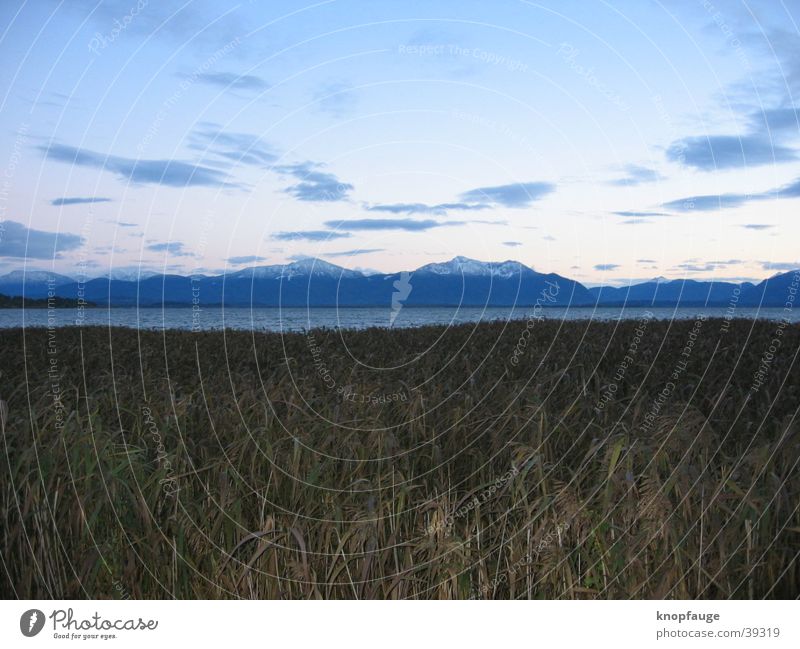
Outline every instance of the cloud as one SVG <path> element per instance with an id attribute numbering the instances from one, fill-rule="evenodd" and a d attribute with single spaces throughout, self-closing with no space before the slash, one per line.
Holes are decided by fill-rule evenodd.
<path id="1" fill-rule="evenodd" d="M 739 136 L 729 136 L 723 135 L 687 137 L 674 142 L 667 148 L 666 155 L 668 160 L 700 170 L 711 170 L 750 167 L 796 160 L 798 156 L 794 150 L 777 144 L 767 136 L 756 134 Z"/>
<path id="2" fill-rule="evenodd" d="M 378 212 L 383 212 L 395 214 L 412 214 L 419 213 L 439 215 L 445 215 L 448 210 L 472 211 L 489 209 L 491 206 L 486 203 L 477 203 L 453 202 L 451 203 L 430 204 L 420 203 L 406 203 L 384 204 L 369 205 L 364 207 L 367 211 Z"/>
<path id="3" fill-rule="evenodd" d="M 253 263 L 257 262 L 266 261 L 267 259 L 266 257 L 255 255 L 247 255 L 243 256 L 236 256 L 227 258 L 226 261 L 230 264 L 236 265 Z"/>
<path id="4" fill-rule="evenodd" d="M 598 271 L 611 271 L 616 269 L 621 266 L 618 264 L 612 264 L 598 264 L 594 266 L 594 269 Z"/>
<path id="5" fill-rule="evenodd" d="M 609 184 L 619 186 L 632 186 L 650 182 L 654 182 L 662 179 L 663 177 L 660 173 L 653 169 L 635 164 L 628 164 L 623 168 L 625 176 L 609 181 Z"/>
<path id="6" fill-rule="evenodd" d="M 637 263 L 645 263 L 652 264 L 657 263 L 656 260 L 650 259 L 636 259 Z"/>
<path id="7" fill-rule="evenodd" d="M 505 241 L 501 243 L 503 244 L 502 245 L 509 247 L 518 247 L 523 245 L 522 242 L 516 241 Z"/>
<path id="8" fill-rule="evenodd" d="M 750 117 L 751 127 L 755 130 L 780 131 L 787 130 L 797 133 L 800 129 L 800 108 L 794 107 L 778 108 L 759 110 L 751 113 Z"/>
<path id="9" fill-rule="evenodd" d="M 338 118 L 344 117 L 354 112 L 358 102 L 357 97 L 351 85 L 343 82 L 329 83 L 314 93 L 314 99 L 317 103 L 319 110 L 332 116 Z"/>
<path id="10" fill-rule="evenodd" d="M 154 243 L 146 246 L 146 249 L 153 252 L 164 252 L 172 256 L 178 256 L 183 257 L 194 256 L 192 252 L 186 251 L 182 242 L 161 242 L 159 243 Z"/>
<path id="11" fill-rule="evenodd" d="M 672 201 L 662 204 L 664 208 L 680 212 L 707 211 L 738 207 L 751 200 L 755 200 L 754 195 L 732 194 L 708 195 L 692 196 Z"/>
<path id="12" fill-rule="evenodd" d="M 764 224 L 746 224 L 739 226 L 744 228 L 758 231 L 763 230 L 769 229 L 775 227 L 774 225 Z"/>
<path id="13" fill-rule="evenodd" d="M 519 208 L 527 207 L 533 202 L 554 191 L 556 186 L 547 182 L 528 182 L 505 185 L 476 188 L 460 194 L 461 200 L 470 203 L 495 203 L 506 207 Z"/>
<path id="14" fill-rule="evenodd" d="M 735 259 L 730 260 L 712 261 L 701 263 L 696 263 L 696 260 L 687 260 L 687 262 L 679 264 L 673 267 L 673 269 L 682 270 L 689 272 L 708 272 L 716 270 L 718 268 L 741 264 L 743 260 Z"/>
<path id="15" fill-rule="evenodd" d="M 623 217 L 643 218 L 652 217 L 668 216 L 668 214 L 663 212 L 647 211 L 614 211 L 613 214 Z"/>
<path id="16" fill-rule="evenodd" d="M 431 219 L 420 220 L 408 219 L 373 219 L 365 218 L 363 219 L 356 219 L 329 221 L 325 222 L 326 226 L 334 229 L 349 230 L 393 230 L 416 231 L 423 231 L 438 227 L 455 226 L 467 224 L 465 221 L 438 221 Z"/>
<path id="17" fill-rule="evenodd" d="M 275 167 L 276 171 L 284 175 L 292 176 L 299 180 L 298 184 L 288 187 L 284 191 L 301 201 L 311 201 L 330 202 L 347 200 L 349 192 L 354 189 L 353 185 L 340 181 L 334 174 L 323 172 L 318 170 L 321 165 L 310 161 L 300 163 Z"/>
<path id="18" fill-rule="evenodd" d="M 309 255 L 303 254 L 293 254 L 287 256 L 287 259 L 294 262 L 295 261 L 313 260 L 315 257 Z"/>
<path id="19" fill-rule="evenodd" d="M 198 82 L 225 88 L 230 90 L 253 91 L 261 91 L 269 89 L 270 85 L 260 77 L 252 75 L 240 75 L 232 73 L 217 72 L 219 73 L 204 73 L 190 76 Z"/>
<path id="20" fill-rule="evenodd" d="M 704 272 L 713 271 L 716 267 L 712 264 L 679 264 L 673 268 L 683 270 L 689 272 Z"/>
<path id="21" fill-rule="evenodd" d="M 635 218 L 629 219 L 619 222 L 620 225 L 633 225 L 648 224 L 652 224 L 653 222 L 648 220 L 644 218 Z"/>
<path id="22" fill-rule="evenodd" d="M 354 249 L 352 250 L 324 253 L 323 252 L 324 256 L 331 257 L 349 257 L 353 256 L 373 253 L 378 252 L 382 252 L 386 249 L 378 248 L 371 248 L 369 249 Z"/>
<path id="23" fill-rule="evenodd" d="M 278 240 L 287 241 L 307 240 L 308 241 L 324 241 L 351 237 L 352 235 L 346 232 L 334 232 L 326 230 L 311 230 L 309 231 L 296 231 L 278 232 L 271 235 L 271 238 Z"/>
<path id="24" fill-rule="evenodd" d="M 193 132 L 190 138 L 189 148 L 221 157 L 238 164 L 252 165 L 263 168 L 270 167 L 278 159 L 278 155 L 273 148 L 256 135 L 245 133 L 223 131 L 215 124 L 203 124 L 201 128 Z"/>
<path id="25" fill-rule="evenodd" d="M 800 269 L 800 261 L 794 262 L 782 262 L 766 261 L 762 261 L 761 264 L 763 269 L 769 271 L 790 271 Z"/>
<path id="26" fill-rule="evenodd" d="M 177 187 L 200 186 L 219 186 L 228 184 L 225 179 L 226 175 L 219 170 L 174 160 L 142 160 L 102 154 L 85 149 L 56 144 L 39 147 L 45 154 L 47 159 L 79 166 L 102 169 L 116 174 L 120 177 L 136 184 L 156 184 Z"/>
<path id="27" fill-rule="evenodd" d="M 72 0 L 63 6 L 68 10 L 75 11 L 82 20 L 87 18 L 92 21 L 96 36 L 103 34 L 110 37 L 116 34 L 121 41 L 135 34 L 143 39 L 167 39 L 172 47 L 179 47 L 196 56 L 206 58 L 209 65 L 238 47 L 244 34 L 253 27 L 247 16 L 229 6 L 207 2 L 174 4 L 165 2 L 118 0 L 103 0 L 102 4 L 94 0 Z M 101 54 L 105 49 L 97 49 Z"/>
<path id="28" fill-rule="evenodd" d="M 80 248 L 84 241 L 82 237 L 74 234 L 43 231 L 30 228 L 19 222 L 6 220 L 0 222 L 0 257 L 11 257 L 27 259 L 49 259 L 60 258 L 62 253 Z"/>
<path id="29" fill-rule="evenodd" d="M 703 211 L 710 211 L 729 208 L 735 208 L 750 202 L 781 199 L 800 198 L 800 178 L 792 182 L 765 192 L 750 194 L 728 193 L 727 194 L 694 196 L 679 199 L 662 204 L 662 207 L 680 212 Z"/>
<path id="30" fill-rule="evenodd" d="M 64 197 L 51 200 L 51 205 L 56 206 L 64 206 L 80 204 L 87 204 L 96 203 L 111 202 L 111 198 L 101 197 Z"/>
<path id="31" fill-rule="evenodd" d="M 767 198 L 776 196 L 780 198 L 800 198 L 800 178 L 791 183 L 785 185 L 770 192 L 766 192 L 763 196 Z"/>

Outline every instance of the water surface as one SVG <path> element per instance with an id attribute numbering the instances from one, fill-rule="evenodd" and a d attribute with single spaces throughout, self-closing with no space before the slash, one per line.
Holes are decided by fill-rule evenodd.
<path id="1" fill-rule="evenodd" d="M 204 307 L 198 310 L 186 307 L 146 308 L 124 307 L 102 308 L 80 310 L 71 308 L 57 309 L 0 309 L 0 328 L 29 327 L 91 326 L 96 325 L 148 329 L 215 330 L 221 329 L 267 331 L 300 331 L 319 327 L 353 329 L 390 326 L 392 313 L 390 308 L 292 308 Z M 392 327 L 413 327 L 432 324 L 457 324 L 483 321 L 524 320 L 532 316 L 556 320 L 588 320 L 611 321 L 623 319 L 640 319 L 649 312 L 654 319 L 694 319 L 700 314 L 710 317 L 778 320 L 786 317 L 791 322 L 800 322 L 800 309 L 789 311 L 779 308 L 738 308 L 732 311 L 723 307 L 674 307 L 664 308 L 622 307 L 602 308 L 581 307 L 537 309 L 534 315 L 532 308 L 406 307 L 398 312 Z"/>

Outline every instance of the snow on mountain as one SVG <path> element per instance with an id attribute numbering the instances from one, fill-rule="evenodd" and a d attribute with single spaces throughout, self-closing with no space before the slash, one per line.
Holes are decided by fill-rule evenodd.
<path id="1" fill-rule="evenodd" d="M 35 283 L 46 283 L 53 279 L 57 285 L 74 281 L 71 277 L 49 271 L 37 270 L 14 270 L 4 275 L 0 276 L 0 284 Z"/>
<path id="2" fill-rule="evenodd" d="M 531 269 L 516 261 L 509 260 L 502 262 L 484 262 L 461 256 L 458 256 L 446 262 L 428 264 L 418 269 L 415 273 L 428 273 L 440 275 L 490 276 L 506 279 L 527 271 L 532 273 Z"/>
<path id="3" fill-rule="evenodd" d="M 109 272 L 102 275 L 100 277 L 114 280 L 129 281 L 137 281 L 144 280 L 162 273 L 159 272 L 145 269 L 141 269 L 137 267 L 120 267 L 113 269 Z"/>
<path id="4" fill-rule="evenodd" d="M 319 259 L 308 258 L 296 261 L 289 264 L 254 267 L 248 268 L 228 274 L 228 277 L 241 277 L 261 279 L 276 279 L 281 278 L 289 280 L 295 277 L 328 277 L 334 279 L 363 277 L 362 273 L 344 268 Z"/>

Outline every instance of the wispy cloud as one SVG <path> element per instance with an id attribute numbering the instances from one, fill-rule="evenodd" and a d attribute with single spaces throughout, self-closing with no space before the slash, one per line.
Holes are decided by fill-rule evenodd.
<path id="1" fill-rule="evenodd" d="M 194 131 L 190 137 L 189 148 L 218 156 L 238 164 L 255 166 L 265 168 L 270 167 L 278 159 L 278 155 L 272 147 L 256 135 L 245 133 L 223 131 L 220 127 L 214 124 L 203 124 L 200 128 Z"/>
<path id="2" fill-rule="evenodd" d="M 294 231 L 278 232 L 271 235 L 271 238 L 283 241 L 296 241 L 300 240 L 315 241 L 324 241 L 337 239 L 348 238 L 352 236 L 349 232 L 339 232 L 324 230 L 310 230 L 308 231 Z"/>
<path id="3" fill-rule="evenodd" d="M 775 227 L 774 225 L 766 224 L 744 224 L 740 226 L 744 228 L 758 231 L 765 230 Z"/>
<path id="4" fill-rule="evenodd" d="M 8 257 L 34 259 L 49 259 L 60 258 L 62 253 L 81 248 L 84 239 L 76 234 L 51 232 L 29 228 L 21 223 L 7 220 L 0 222 L 0 257 Z"/>
<path id="5" fill-rule="evenodd" d="M 502 245 L 509 247 L 518 247 L 523 245 L 522 242 L 516 241 L 505 241 L 501 243 L 503 244 Z"/>
<path id="6" fill-rule="evenodd" d="M 800 269 L 800 261 L 790 262 L 761 261 L 763 262 L 760 262 L 763 269 L 769 271 L 774 271 L 778 272 L 789 271 Z"/>
<path id="7" fill-rule="evenodd" d="M 317 103 L 319 110 L 337 118 L 341 118 L 351 114 L 354 112 L 358 102 L 357 97 L 351 85 L 344 82 L 337 82 L 326 84 L 314 93 L 314 99 Z"/>
<path id="8" fill-rule="evenodd" d="M 738 265 L 743 263 L 742 260 L 736 259 L 732 259 L 730 260 L 718 260 L 698 263 L 697 260 L 687 260 L 686 262 L 675 265 L 672 269 L 690 272 L 710 272 L 720 268 L 724 268 L 733 265 Z"/>
<path id="9" fill-rule="evenodd" d="M 271 145 L 258 136 L 248 133 L 223 131 L 219 125 L 211 123 L 204 123 L 192 133 L 189 144 L 189 148 L 219 157 L 239 165 L 249 165 L 271 170 L 283 176 L 293 177 L 299 182 L 284 189 L 284 192 L 302 201 L 315 202 L 335 202 L 348 200 L 349 194 L 354 188 L 352 184 L 341 181 L 335 174 L 322 170 L 323 164 L 311 161 L 292 164 L 274 165 L 281 156 Z"/>
<path id="10" fill-rule="evenodd" d="M 633 186 L 645 183 L 654 182 L 662 179 L 664 177 L 657 171 L 647 167 L 633 164 L 629 164 L 623 167 L 624 176 L 609 181 L 609 184 L 617 186 Z"/>
<path id="11" fill-rule="evenodd" d="M 422 203 L 405 203 L 383 204 L 366 205 L 365 210 L 373 212 L 383 212 L 395 214 L 425 214 L 444 215 L 449 211 L 475 211 L 488 209 L 492 206 L 486 203 L 451 202 L 451 203 L 428 204 Z"/>
<path id="12" fill-rule="evenodd" d="M 777 144 L 768 135 L 756 134 L 749 134 L 740 136 L 718 135 L 687 137 L 674 142 L 666 149 L 666 156 L 671 161 L 700 170 L 711 170 L 750 167 L 769 164 L 793 161 L 798 159 L 797 152 L 790 148 Z"/>
<path id="13" fill-rule="evenodd" d="M 788 107 L 784 108 L 774 108 L 755 111 L 750 115 L 750 121 L 753 129 L 757 130 L 778 131 L 783 131 L 787 130 L 796 133 L 800 132 L 800 108 L 794 107 Z"/>
<path id="14" fill-rule="evenodd" d="M 320 171 L 321 164 L 309 161 L 301 163 L 275 167 L 276 171 L 284 175 L 292 176 L 301 182 L 284 189 L 285 192 L 302 201 L 328 202 L 343 201 L 348 199 L 348 193 L 354 189 L 352 184 L 342 182 L 333 174 Z"/>
<path id="15" fill-rule="evenodd" d="M 732 193 L 713 195 L 692 196 L 664 203 L 662 207 L 680 212 L 709 211 L 738 207 L 747 203 L 759 201 L 800 198 L 800 178 L 792 182 L 768 191 L 750 194 Z"/>
<path id="16" fill-rule="evenodd" d="M 721 194 L 719 195 L 704 195 L 692 196 L 667 202 L 662 205 L 664 208 L 681 212 L 704 211 L 710 211 L 738 207 L 755 198 L 754 197 L 742 194 Z"/>
<path id="17" fill-rule="evenodd" d="M 362 219 L 334 220 L 324 222 L 326 226 L 338 230 L 400 230 L 416 232 L 428 230 L 433 228 L 442 227 L 464 225 L 466 221 L 439 221 L 431 219 L 418 220 L 410 219 L 376 219 L 364 218 Z"/>
<path id="18" fill-rule="evenodd" d="M 495 203 L 505 207 L 518 208 L 528 207 L 532 203 L 551 193 L 555 190 L 555 185 L 547 182 L 527 182 L 504 185 L 483 187 L 470 190 L 460 195 L 461 200 L 470 203 Z"/>
<path id="19" fill-rule="evenodd" d="M 623 217 L 642 218 L 653 217 L 668 216 L 668 214 L 664 212 L 648 211 L 614 211 L 613 214 Z"/>
<path id="20" fill-rule="evenodd" d="M 777 189 L 770 192 L 767 192 L 763 195 L 768 198 L 776 195 L 780 198 L 800 198 L 800 177 L 798 179 Z"/>
<path id="21" fill-rule="evenodd" d="M 254 255 L 245 255 L 243 256 L 235 256 L 227 258 L 226 261 L 230 264 L 236 265 L 253 263 L 265 261 L 268 259 L 262 256 Z"/>
<path id="22" fill-rule="evenodd" d="M 229 184 L 226 180 L 226 174 L 218 170 L 207 167 L 174 160 L 143 160 L 103 154 L 88 150 L 59 144 L 40 147 L 47 159 L 79 166 L 106 170 L 132 183 L 139 184 L 155 184 L 176 187 L 199 186 L 219 186 Z"/>
<path id="23" fill-rule="evenodd" d="M 327 253 L 322 253 L 327 257 L 348 257 L 367 254 L 378 252 L 382 252 L 386 249 L 380 248 L 366 248 L 364 249 L 356 249 L 344 251 L 331 252 Z"/>
<path id="24" fill-rule="evenodd" d="M 194 256 L 192 252 L 185 250 L 183 242 L 161 242 L 157 243 L 153 243 L 146 246 L 146 249 L 153 252 L 163 252 L 172 256 L 187 257 Z"/>
<path id="25" fill-rule="evenodd" d="M 191 76 L 198 82 L 232 90 L 247 91 L 262 91 L 267 89 L 271 86 L 260 77 L 252 75 L 241 75 L 233 73 L 218 72 L 214 73 L 204 73 Z"/>
<path id="26" fill-rule="evenodd" d="M 608 264 L 598 264 L 594 265 L 594 269 L 598 271 L 613 271 L 621 266 L 618 264 L 606 263 Z"/>
<path id="27" fill-rule="evenodd" d="M 65 206 L 81 204 L 102 203 L 107 202 L 111 202 L 111 199 L 106 197 L 64 197 L 51 200 L 51 205 L 56 206 Z"/>

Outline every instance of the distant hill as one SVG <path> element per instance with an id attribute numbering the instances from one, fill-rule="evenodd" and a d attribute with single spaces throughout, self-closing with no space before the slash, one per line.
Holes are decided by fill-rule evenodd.
<path id="1" fill-rule="evenodd" d="M 30 298 L 19 296 L 11 296 L 0 294 L 0 309 L 17 308 L 47 308 L 51 306 L 54 308 L 74 308 L 80 305 L 77 299 L 68 298 L 56 296 L 50 299 L 46 298 Z M 84 302 L 81 306 L 88 307 L 93 307 L 98 306 L 94 303 L 88 302 Z"/>
<path id="2" fill-rule="evenodd" d="M 457 256 L 448 262 L 428 264 L 412 272 L 368 275 L 319 260 L 308 259 L 285 265 L 259 266 L 215 276 L 144 275 L 137 279 L 96 278 L 80 284 L 70 277 L 41 272 L 25 273 L 18 271 L 0 277 L 0 293 L 44 299 L 52 288 L 59 297 L 75 299 L 81 295 L 86 301 L 123 306 L 192 305 L 193 300 L 202 305 L 312 307 L 391 306 L 393 297 L 405 306 L 566 306 L 725 306 L 734 303 L 738 306 L 780 307 L 784 305 L 800 280 L 800 270 L 780 274 L 756 284 L 683 279 L 671 280 L 659 279 L 623 287 L 599 287 L 588 289 L 577 281 L 552 273 L 540 273 L 516 261 L 483 262 Z"/>
<path id="3" fill-rule="evenodd" d="M 735 297 L 736 291 L 747 292 L 756 287 L 752 283 L 739 284 L 717 281 L 702 281 L 687 279 L 669 281 L 659 280 L 622 287 L 600 287 L 588 289 L 598 303 L 610 305 L 623 304 L 669 305 L 692 305 L 727 304 Z"/>
<path id="4" fill-rule="evenodd" d="M 9 296 L 46 297 L 49 288 L 61 286 L 75 281 L 72 277 L 46 271 L 37 271 L 15 270 L 0 277 L 0 293 Z"/>

